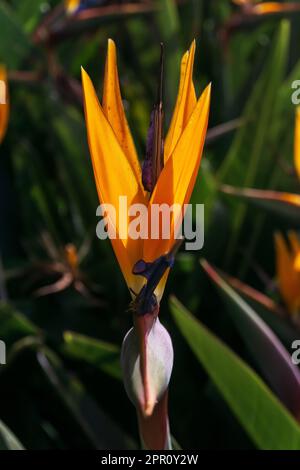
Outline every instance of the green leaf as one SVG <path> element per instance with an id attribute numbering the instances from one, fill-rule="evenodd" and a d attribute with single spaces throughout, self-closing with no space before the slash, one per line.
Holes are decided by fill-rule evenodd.
<path id="1" fill-rule="evenodd" d="M 85 223 L 88 228 L 94 220 L 94 211 L 86 209 L 96 206 L 97 201 L 97 197 L 95 189 L 93 176 L 89 162 L 83 152 L 82 144 L 85 140 L 85 129 L 81 114 L 74 109 L 63 105 L 56 104 L 56 108 L 53 111 L 53 117 L 52 124 L 55 131 L 55 135 L 54 139 L 57 139 L 56 145 L 62 147 L 62 152 L 54 156 L 60 171 L 62 182 L 69 197 L 70 205 L 76 206 L 81 218 Z M 60 112 L 56 111 L 59 106 Z"/>
<path id="2" fill-rule="evenodd" d="M 98 449 L 106 449 L 131 448 L 136 447 L 134 443 L 118 426 L 96 403 L 87 393 L 84 387 L 80 381 L 68 373 L 64 368 L 62 363 L 56 354 L 47 348 L 41 348 L 37 355 L 38 361 L 46 377 L 82 431 L 94 447 Z"/>
<path id="3" fill-rule="evenodd" d="M 69 331 L 64 332 L 64 352 L 73 358 L 84 361 L 97 368 L 118 379 L 121 379 L 120 356 L 120 351 L 119 347 L 113 344 L 94 339 L 80 334 Z"/>
<path id="4" fill-rule="evenodd" d="M 27 33 L 31 33 L 36 26 L 42 15 L 42 11 L 45 6 L 45 0 L 22 0 L 21 2 L 18 0 L 13 0 L 14 8 L 18 17 L 20 22 L 22 22 L 24 29 Z"/>
<path id="5" fill-rule="evenodd" d="M 58 214 L 61 210 L 61 203 L 60 194 L 57 188 L 53 186 L 46 173 L 45 168 L 38 152 L 32 147 L 29 153 L 27 145 L 20 145 L 13 156 L 13 164 L 15 173 L 17 176 L 17 183 L 18 189 L 21 194 L 26 186 L 26 191 L 27 197 L 22 199 L 21 204 L 21 211 L 23 218 L 25 224 L 29 224 L 27 230 L 33 230 L 35 238 L 37 230 L 42 232 L 47 226 L 47 230 L 57 243 L 61 243 L 61 234 L 58 230 Z M 35 102 L 33 109 L 37 107 Z"/>
<path id="6" fill-rule="evenodd" d="M 278 110 L 278 104 L 277 99 L 278 91 L 283 79 L 286 64 L 290 33 L 289 21 L 283 20 L 271 49 L 271 55 L 261 76 L 256 82 L 254 89 L 247 103 L 243 117 L 244 125 L 239 129 L 227 154 L 218 172 L 218 180 L 225 183 L 247 187 L 266 185 L 274 166 L 274 154 L 268 150 L 275 145 L 279 145 L 280 134 L 273 130 L 272 124 L 276 123 L 276 117 Z M 244 204 L 233 204 L 234 212 L 232 218 L 232 234 L 227 252 L 227 262 L 231 259 L 239 236 L 247 208 Z"/>
<path id="7" fill-rule="evenodd" d="M 22 314 L 15 311 L 13 307 L 6 303 L 0 302 L 0 325 L 1 339 L 5 341 L 7 345 L 11 345 L 14 342 L 18 340 L 27 336 L 32 336 L 37 335 L 40 333 L 39 329 Z"/>
<path id="8" fill-rule="evenodd" d="M 300 428 L 298 424 L 255 372 L 230 349 L 203 325 L 190 314 L 176 298 L 172 297 L 170 303 L 171 311 L 178 327 L 196 356 L 241 424 L 258 448 L 273 450 L 291 450 L 300 449 Z"/>
<path id="9" fill-rule="evenodd" d="M 246 186 L 251 186 L 255 181 L 259 167 L 258 164 L 264 162 L 262 154 L 267 137 L 270 131 L 270 122 L 273 118 L 274 114 L 274 105 L 280 84 L 281 84 L 285 68 L 290 32 L 290 26 L 288 21 L 283 20 L 280 25 L 279 31 L 272 47 L 271 54 L 267 64 L 261 76 L 257 81 L 248 101 L 245 110 L 242 120 L 245 123 L 236 134 L 235 138 L 219 170 L 218 175 L 219 180 L 231 183 L 244 181 Z"/>
<path id="10" fill-rule="evenodd" d="M 29 52 L 30 48 L 29 40 L 24 32 L 20 23 L 15 17 L 13 11 L 1 1 L 0 8 L 0 27 L 2 38 L 0 42 L 0 62 L 5 63 L 8 68 L 17 68 L 28 52 Z"/>
<path id="11" fill-rule="evenodd" d="M 279 339 L 271 329 L 259 316 L 235 291 L 206 260 L 201 260 L 201 265 L 211 279 L 217 287 L 224 301 L 227 310 L 240 333 L 247 347 L 256 361 L 265 378 L 266 378 L 277 395 L 296 418 L 300 417 L 300 372 L 297 366 L 292 363 L 290 355 Z"/>
<path id="12" fill-rule="evenodd" d="M 213 169 L 210 164 L 209 157 L 202 160 L 201 165 L 201 170 L 198 175 L 196 181 L 194 189 L 190 200 L 190 204 L 196 204 L 205 203 L 205 210 L 204 214 L 205 218 L 205 226 L 208 227 L 210 222 L 214 206 L 216 202 L 217 185 Z M 193 218 L 195 215 L 193 210 Z"/>
<path id="13" fill-rule="evenodd" d="M 17 438 L 7 426 L 0 419 L 0 450 L 25 450 L 23 446 Z"/>
<path id="14" fill-rule="evenodd" d="M 171 116 L 171 110 L 173 109 L 176 98 L 180 72 L 180 63 L 182 52 L 180 45 L 180 20 L 176 2 L 173 0 L 161 0 L 159 3 L 159 9 L 157 15 L 157 20 L 159 31 L 160 40 L 165 44 L 165 84 L 165 89 L 167 93 L 165 97 L 166 119 L 169 120 Z"/>
<path id="15" fill-rule="evenodd" d="M 299 335 L 299 331 L 292 322 L 289 321 L 288 314 L 282 306 L 273 301 L 273 299 L 236 278 L 222 273 L 222 275 L 225 279 L 259 315 L 270 327 L 278 336 L 288 349 L 296 338 L 297 339 Z"/>

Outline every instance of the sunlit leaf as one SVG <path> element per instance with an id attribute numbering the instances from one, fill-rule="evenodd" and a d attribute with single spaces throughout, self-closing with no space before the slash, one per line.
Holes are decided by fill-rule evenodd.
<path id="1" fill-rule="evenodd" d="M 118 346 L 76 333 L 68 331 L 64 333 L 64 342 L 65 340 L 64 351 L 71 357 L 84 361 L 93 366 L 100 369 L 116 378 L 121 379 L 120 358 L 120 350 Z"/>
<path id="2" fill-rule="evenodd" d="M 25 450 L 23 446 L 17 438 L 7 426 L 0 419 L 0 450 Z"/>
<path id="3" fill-rule="evenodd" d="M 6 64 L 7 68 L 17 68 L 30 49 L 30 43 L 17 17 L 15 17 L 13 11 L 3 2 L 0 3 L 0 26 L 2 38 L 6 38 L 0 42 L 0 52 L 1 62 Z"/>
<path id="4" fill-rule="evenodd" d="M 265 184 L 274 166 L 272 153 L 266 153 L 266 146 L 272 135 L 270 128 L 270 122 L 275 122 L 278 90 L 283 79 L 285 69 L 290 33 L 290 27 L 288 21 L 282 20 L 278 33 L 272 44 L 268 61 L 261 75 L 256 81 L 247 103 L 243 116 L 244 125 L 237 132 L 228 152 L 219 169 L 217 177 L 223 183 L 249 187 Z M 247 208 L 244 204 L 233 205 L 232 235 L 227 251 L 227 260 L 231 259 L 238 239 Z M 277 132 L 277 139 L 280 137 Z"/>
<path id="5" fill-rule="evenodd" d="M 179 38 L 180 30 L 180 19 L 177 6 L 175 0 L 162 0 L 159 2 L 160 6 L 157 13 L 157 21 L 160 33 L 161 40 L 164 42 L 165 48 L 165 77 L 166 101 L 165 106 L 168 121 L 171 116 L 171 109 L 174 108 L 177 91 L 179 76 L 180 62 L 183 51 L 180 46 Z"/>
<path id="6" fill-rule="evenodd" d="M 4 340 L 8 346 L 12 344 L 12 343 L 24 337 L 38 335 L 40 330 L 29 320 L 22 314 L 14 310 L 12 306 L 6 303 L 0 302 L 0 339 Z"/>
<path id="7" fill-rule="evenodd" d="M 300 428 L 298 424 L 254 371 L 231 350 L 188 312 L 176 298 L 172 297 L 170 305 L 175 322 L 196 356 L 241 424 L 258 448 L 262 449 L 285 450 L 300 449 Z"/>
<path id="8" fill-rule="evenodd" d="M 300 372 L 297 366 L 292 363 L 291 356 L 271 329 L 259 316 L 230 286 L 206 260 L 201 261 L 202 266 L 212 281 L 216 284 L 225 303 L 227 310 L 259 367 L 275 392 L 286 406 L 296 418 L 300 419 Z"/>
<path id="9" fill-rule="evenodd" d="M 268 296 L 236 278 L 222 274 L 223 277 L 259 315 L 270 327 L 278 336 L 286 347 L 290 348 L 291 344 L 299 337 L 299 330 L 289 320 L 288 312 L 282 307 L 275 302 Z"/>
<path id="10" fill-rule="evenodd" d="M 87 394 L 82 384 L 74 377 L 67 373 L 58 357 L 51 351 L 45 348 L 37 353 L 37 357 L 40 365 L 50 383 L 93 446 L 98 449 L 109 449 L 132 448 L 134 444 L 118 427 L 108 415 L 98 407 L 94 400 Z"/>

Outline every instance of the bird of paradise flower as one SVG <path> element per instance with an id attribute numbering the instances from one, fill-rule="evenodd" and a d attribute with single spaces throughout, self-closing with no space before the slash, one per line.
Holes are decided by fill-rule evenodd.
<path id="1" fill-rule="evenodd" d="M 165 141 L 163 140 L 162 59 L 157 101 L 152 112 L 147 141 L 145 163 L 141 168 L 125 114 L 121 97 L 117 66 L 116 49 L 114 42 L 109 39 L 105 70 L 102 105 L 100 104 L 88 74 L 82 69 L 85 114 L 89 146 L 100 203 L 113 205 L 117 213 L 115 231 L 118 235 L 124 227 L 119 226 L 118 201 L 120 196 L 127 196 L 128 205 L 139 203 L 147 206 L 151 225 L 151 206 L 155 204 L 178 204 L 182 207 L 189 201 L 195 182 L 201 160 L 208 122 L 211 88 L 209 84 L 197 100 L 192 78 L 195 49 L 195 40 L 183 57 L 181 63 L 180 80 L 176 105 Z M 167 389 L 172 367 L 172 350 L 169 336 L 158 320 L 159 306 L 169 271 L 173 264 L 178 244 L 175 240 L 174 228 L 179 220 L 173 215 L 170 221 L 172 236 L 168 239 L 130 239 L 127 232 L 122 238 L 117 237 L 111 240 L 115 254 L 133 299 L 132 308 L 134 327 L 125 338 L 123 350 L 124 381 L 127 392 L 137 409 L 141 438 L 147 448 L 162 449 L 170 446 L 167 410 Z M 134 361 L 129 356 L 134 351 Z M 133 367 L 139 362 L 139 368 Z"/>

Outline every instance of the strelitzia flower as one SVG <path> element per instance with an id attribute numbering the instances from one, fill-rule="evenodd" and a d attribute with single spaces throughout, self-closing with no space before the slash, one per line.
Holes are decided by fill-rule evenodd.
<path id="1" fill-rule="evenodd" d="M 278 285 L 282 298 L 285 303 L 290 314 L 294 316 L 300 314 L 300 241 L 297 235 L 294 231 L 290 231 L 288 234 L 289 243 L 286 242 L 283 236 L 279 233 L 275 233 L 276 264 L 276 268 Z"/>
<path id="2" fill-rule="evenodd" d="M 9 113 L 9 102 L 8 89 L 7 72 L 5 67 L 4 66 L 0 66 L 0 143 L 1 143 L 6 133 L 8 123 Z"/>
<path id="3" fill-rule="evenodd" d="M 179 220 L 176 215 L 171 216 L 171 238 L 130 239 L 128 232 L 122 233 L 128 224 L 129 215 L 120 214 L 118 197 L 127 196 L 128 206 L 138 203 L 148 207 L 148 221 L 151 226 L 151 208 L 157 204 L 178 204 L 182 207 L 189 201 L 199 169 L 208 122 L 210 99 L 210 84 L 197 100 L 192 78 L 195 49 L 195 40 L 182 58 L 179 88 L 174 112 L 165 142 L 163 138 L 162 72 L 162 59 L 157 101 L 153 110 L 147 140 L 145 161 L 141 168 L 124 110 L 119 85 L 115 43 L 109 39 L 105 70 L 102 105 L 100 104 L 91 81 L 86 72 L 82 69 L 85 114 L 89 146 L 100 203 L 114 206 L 117 217 L 113 217 L 108 208 L 106 214 L 118 236 L 111 240 L 115 254 L 133 299 L 131 309 L 133 314 L 134 326 L 123 341 L 122 364 L 126 391 L 137 408 L 143 443 L 149 448 L 167 448 L 168 424 L 166 410 L 168 382 L 171 374 L 173 358 L 172 345 L 169 335 L 158 319 L 159 306 L 169 271 L 174 262 L 174 257 L 179 245 L 175 232 Z M 120 215 L 123 221 L 120 225 Z"/>

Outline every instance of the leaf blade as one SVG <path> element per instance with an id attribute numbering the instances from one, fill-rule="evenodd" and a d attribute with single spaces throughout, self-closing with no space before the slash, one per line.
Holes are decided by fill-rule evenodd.
<path id="1" fill-rule="evenodd" d="M 176 324 L 188 343 L 195 355 L 219 390 L 223 397 L 258 448 L 275 450 L 284 449 L 300 449 L 300 429 L 297 423 L 263 382 L 258 375 L 222 342 L 188 312 L 175 297 L 171 297 L 170 306 Z"/>
<path id="2" fill-rule="evenodd" d="M 70 356 L 77 359 L 83 360 L 100 369 L 117 379 L 121 379 L 120 356 L 120 350 L 116 345 L 91 338 L 81 334 L 75 333 L 67 330 L 64 334 L 64 351 Z"/>

